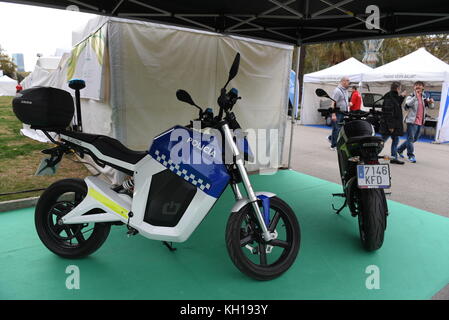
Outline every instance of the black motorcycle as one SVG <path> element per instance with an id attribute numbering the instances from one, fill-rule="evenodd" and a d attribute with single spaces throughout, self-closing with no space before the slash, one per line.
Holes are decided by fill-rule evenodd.
<path id="1" fill-rule="evenodd" d="M 337 145 L 338 160 L 343 189 L 344 193 L 332 195 L 346 198 L 344 204 L 339 208 L 332 207 L 338 215 L 347 205 L 353 217 L 358 216 L 360 236 L 363 247 L 368 251 L 373 251 L 378 249 L 382 246 L 387 222 L 388 209 L 384 189 L 390 187 L 391 181 L 389 165 L 379 163 L 379 153 L 383 150 L 384 142 L 381 137 L 376 136 L 372 123 L 372 118 L 379 116 L 379 110 L 375 113 L 361 111 L 343 112 L 336 108 L 332 112 L 339 112 L 344 115 L 342 126 L 338 136 Z M 317 96 L 328 98 L 334 101 L 323 89 L 316 89 Z"/>

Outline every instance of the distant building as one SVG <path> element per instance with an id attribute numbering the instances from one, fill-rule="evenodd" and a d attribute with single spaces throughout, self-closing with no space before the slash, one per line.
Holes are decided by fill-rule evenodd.
<path id="1" fill-rule="evenodd" d="M 12 53 L 12 58 L 13 62 L 17 65 L 17 69 L 19 72 L 23 72 L 25 71 L 24 64 L 24 57 L 22 53 L 14 53 L 13 55 Z"/>

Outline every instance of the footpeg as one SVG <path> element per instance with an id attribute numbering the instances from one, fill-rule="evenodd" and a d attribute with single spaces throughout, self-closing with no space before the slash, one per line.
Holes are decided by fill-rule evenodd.
<path id="1" fill-rule="evenodd" d="M 337 208 L 339 209 L 335 208 L 334 204 L 332 204 L 332 207 L 334 211 L 337 211 L 334 213 L 339 214 L 347 205 L 347 199 L 345 199 L 345 201 L 343 205 L 339 208 Z"/>
<path id="2" fill-rule="evenodd" d="M 347 196 L 343 193 L 333 193 L 332 196 L 335 197 L 336 196 L 340 197 L 344 197 Z"/>

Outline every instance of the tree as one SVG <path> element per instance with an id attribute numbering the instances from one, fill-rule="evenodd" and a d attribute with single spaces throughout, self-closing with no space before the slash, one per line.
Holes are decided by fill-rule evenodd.
<path id="1" fill-rule="evenodd" d="M 422 47 L 438 58 L 446 62 L 449 60 L 449 34 L 438 34 L 436 35 L 426 35 L 414 37 L 406 37 L 385 39 L 381 51 L 382 64 L 390 62 L 400 57 L 408 54 Z"/>
<path id="2" fill-rule="evenodd" d="M 306 45 L 305 72 L 306 73 L 317 71 L 331 66 L 341 62 L 351 57 L 354 57 L 359 60 L 362 60 L 364 51 L 363 42 L 361 41 L 349 41 L 347 42 L 341 42 Z"/>
<path id="3" fill-rule="evenodd" d="M 389 38 L 384 40 L 379 53 L 380 60 L 377 66 L 388 63 L 408 54 L 422 47 L 438 58 L 446 62 L 449 60 L 449 34 L 437 34 L 435 35 L 425 35 L 413 37 L 409 37 Z M 352 57 L 362 61 L 365 51 L 363 41 L 346 41 L 348 42 L 326 43 L 320 44 L 306 45 L 305 69 L 305 73 L 314 72 L 329 67 Z"/>
<path id="4" fill-rule="evenodd" d="M 2 49 L 0 45 L 0 70 L 3 70 L 3 74 L 4 74 L 12 78 L 16 78 L 16 73 L 17 67 L 13 62 L 11 58 L 6 54 L 5 54 L 3 49 Z"/>

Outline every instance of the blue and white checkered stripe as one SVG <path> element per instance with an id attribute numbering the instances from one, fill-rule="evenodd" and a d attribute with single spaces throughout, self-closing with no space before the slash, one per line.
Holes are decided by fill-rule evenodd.
<path id="1" fill-rule="evenodd" d="M 165 167 L 166 167 L 173 172 L 184 179 L 202 190 L 209 190 L 211 186 L 210 185 L 209 183 L 204 183 L 203 179 L 199 178 L 198 180 L 195 175 L 190 173 L 185 169 L 183 169 L 178 165 L 180 164 L 174 164 L 171 159 L 167 159 L 166 155 L 159 152 L 159 150 L 155 150 L 154 154 L 155 154 L 156 158 L 155 159 L 159 162 Z"/>

